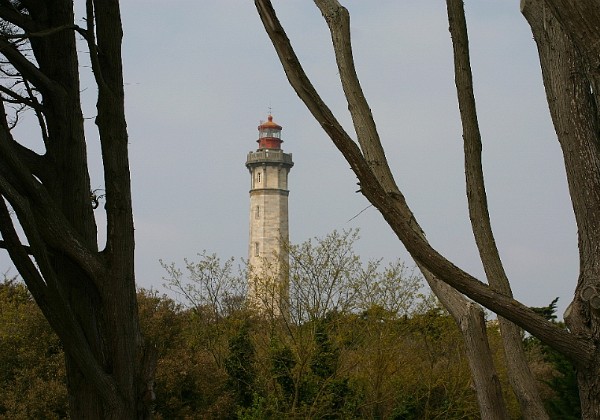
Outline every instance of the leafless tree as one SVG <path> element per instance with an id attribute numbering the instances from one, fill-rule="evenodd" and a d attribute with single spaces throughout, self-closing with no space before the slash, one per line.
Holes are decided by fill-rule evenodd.
<path id="1" fill-rule="evenodd" d="M 465 144 L 465 166 L 469 211 L 480 256 L 486 272 L 487 284 L 457 267 L 429 244 L 394 180 L 383 150 L 369 106 L 363 94 L 353 64 L 348 11 L 335 0 L 315 0 L 329 26 L 341 80 L 356 132 L 357 143 L 346 132 L 320 97 L 305 74 L 269 0 L 255 0 L 257 9 L 293 88 L 345 158 L 360 181 L 361 192 L 378 209 L 420 267 L 436 293 L 456 319 L 460 321 L 460 313 L 454 311 L 447 298 L 451 298 L 459 309 L 464 299 L 461 294 L 497 313 L 502 319 L 502 333 L 510 360 L 516 360 L 510 379 L 528 418 L 543 418 L 545 414 L 540 406 L 518 347 L 518 330 L 505 319 L 525 329 L 568 357 L 577 367 L 583 417 L 590 419 L 600 418 L 600 367 L 597 343 L 600 336 L 598 317 L 600 306 L 600 234 L 600 169 L 600 136 L 598 99 L 600 68 L 600 9 L 594 0 L 568 1 L 522 0 L 521 9 L 530 25 L 539 50 L 540 62 L 549 105 L 556 132 L 563 151 L 570 193 L 578 227 L 580 260 L 580 274 L 576 282 L 576 294 L 565 316 L 569 331 L 559 329 L 513 298 L 491 231 L 481 167 L 481 145 L 472 86 L 467 33 L 462 0 L 447 0 L 449 23 L 454 48 L 455 76 Z M 503 418 L 502 414 L 493 414 L 502 407 L 484 413 L 484 405 L 480 402 L 484 418 Z M 475 343 L 474 328 L 464 336 Z M 489 362 L 485 361 L 477 368 L 471 367 L 476 381 L 477 370 Z M 470 361 L 476 362 L 481 358 L 474 354 Z M 464 318 L 470 323 L 477 315 Z"/>

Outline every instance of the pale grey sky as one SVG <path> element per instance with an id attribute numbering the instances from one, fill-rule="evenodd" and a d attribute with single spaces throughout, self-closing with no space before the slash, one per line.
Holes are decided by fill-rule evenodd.
<path id="1" fill-rule="evenodd" d="M 137 279 L 140 286 L 161 288 L 163 274 L 158 259 L 180 263 L 205 249 L 224 257 L 246 257 L 248 236 L 249 176 L 244 164 L 247 152 L 256 148 L 257 126 L 271 106 L 275 121 L 283 126 L 284 151 L 293 154 L 295 165 L 290 174 L 290 234 L 292 243 L 327 234 L 334 229 L 361 228 L 358 252 L 366 258 L 408 259 L 405 249 L 373 207 L 348 222 L 369 204 L 357 191 L 356 180 L 346 163 L 291 89 L 251 1 L 127 0 L 122 2 L 127 115 L 131 147 L 131 162 L 137 242 Z M 527 305 L 543 306 L 559 295 L 562 310 L 571 299 L 578 271 L 576 232 L 560 152 L 548 114 L 535 47 L 517 0 L 482 0 L 466 2 L 477 105 L 483 138 L 485 174 L 491 214 L 498 245 L 517 298 Z M 456 264 L 484 280 L 470 229 L 464 189 L 461 133 L 452 72 L 451 45 L 444 1 L 353 0 L 344 2 L 351 14 L 354 54 L 360 76 L 396 178 L 432 244 Z M 352 128 L 337 75 L 326 25 L 313 3 L 299 0 L 273 1 L 306 70 L 327 103 L 350 132 Z M 94 116 L 93 83 L 84 82 L 87 115 Z M 92 186 L 103 187 L 96 164 Z M 89 149 L 92 161 L 97 151 L 93 141 Z"/>

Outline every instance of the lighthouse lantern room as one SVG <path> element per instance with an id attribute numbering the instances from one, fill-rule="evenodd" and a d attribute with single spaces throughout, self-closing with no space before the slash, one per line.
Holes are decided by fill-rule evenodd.
<path id="1" fill-rule="evenodd" d="M 263 123 L 258 126 L 259 135 L 259 139 L 257 141 L 259 144 L 259 149 L 280 149 L 282 141 L 281 138 L 281 133 L 282 127 L 277 124 L 273 122 L 273 118 L 270 114 L 267 121 Z"/>

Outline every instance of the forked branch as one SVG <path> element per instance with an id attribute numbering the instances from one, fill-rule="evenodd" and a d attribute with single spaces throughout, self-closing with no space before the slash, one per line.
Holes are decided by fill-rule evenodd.
<path id="1" fill-rule="evenodd" d="M 27 79 L 41 91 L 50 92 L 55 91 L 59 88 L 57 84 L 49 78 L 42 72 L 29 60 L 4 36 L 0 36 L 0 54 L 4 55 L 10 63 L 23 77 Z"/>

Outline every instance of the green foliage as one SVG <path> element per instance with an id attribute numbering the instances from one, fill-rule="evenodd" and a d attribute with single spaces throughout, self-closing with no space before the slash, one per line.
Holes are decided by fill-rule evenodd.
<path id="1" fill-rule="evenodd" d="M 234 258 L 223 261 L 215 254 L 208 254 L 204 251 L 198 255 L 198 261 L 193 262 L 185 259 L 187 278 L 184 278 L 183 273 L 174 263 L 167 264 L 160 260 L 161 264 L 168 274 L 164 286 L 180 295 L 197 311 L 201 311 L 203 317 L 216 321 L 243 309 L 246 292 L 246 285 L 245 274 L 240 270 L 234 273 Z"/>
<path id="2" fill-rule="evenodd" d="M 281 342 L 276 335 L 273 335 L 271 339 L 270 351 L 271 369 L 271 374 L 279 386 L 281 393 L 281 399 L 288 405 L 290 405 L 294 397 L 294 390 L 295 392 L 293 372 L 296 365 L 296 360 L 290 347 Z"/>
<path id="3" fill-rule="evenodd" d="M 158 351 L 158 359 L 155 383 L 155 418 L 159 419 L 399 419 L 478 418 L 479 412 L 475 392 L 472 388 L 461 335 L 454 321 L 435 300 L 417 293 L 415 279 L 404 280 L 396 271 L 374 269 L 376 265 L 364 266 L 359 276 L 338 276 L 335 281 L 322 281 L 334 289 L 319 289 L 317 282 L 305 282 L 314 289 L 293 305 L 309 305 L 312 292 L 314 306 L 300 312 L 311 315 L 304 318 L 264 318 L 253 315 L 237 300 L 228 306 L 219 291 L 217 277 L 231 280 L 230 272 L 211 257 L 204 266 L 195 265 L 195 270 L 207 269 L 211 274 L 196 272 L 195 276 L 212 286 L 211 298 L 197 298 L 187 307 L 177 304 L 170 298 L 152 291 L 141 290 L 138 295 L 140 322 L 147 343 Z M 66 418 L 67 400 L 61 347 L 24 287 L 13 281 L 5 281 L 0 289 L 0 419 Z M 570 419 L 578 410 L 574 371 L 568 362 L 533 339 L 526 339 L 539 378 L 547 384 L 546 403 L 553 418 Z M 354 301 L 345 307 L 326 305 L 337 300 L 318 300 L 314 294 L 343 288 L 356 287 L 346 295 Z M 401 309 L 382 298 L 394 284 L 408 293 Z M 320 269 L 312 273 L 321 278 L 341 274 L 321 256 L 319 260 Z M 491 343 L 498 362 L 503 360 L 502 346 L 496 330 L 490 326 Z M 556 300 L 542 312 L 553 320 Z M 351 249 L 340 247 L 346 257 L 353 261 Z M 505 371 L 499 369 L 501 380 L 506 383 Z M 304 280 L 296 276 L 298 290 Z M 329 262 L 342 260 L 339 256 L 329 258 Z M 515 397 L 507 393 L 510 406 Z"/>
<path id="4" fill-rule="evenodd" d="M 384 266 L 379 259 L 365 262 L 352 249 L 359 238 L 359 230 L 347 230 L 342 232 L 334 231 L 323 238 L 315 238 L 298 245 L 291 245 L 286 250 L 289 255 L 289 314 L 290 320 L 297 324 L 326 317 L 328 313 L 336 311 L 344 314 L 362 312 L 375 305 L 379 305 L 394 314 L 402 316 L 414 311 L 424 296 L 418 292 L 422 287 L 422 278 L 414 274 L 414 269 L 410 269 L 400 260 Z"/>
<path id="5" fill-rule="evenodd" d="M 578 391 L 576 372 L 572 364 L 561 354 L 547 347 L 544 351 L 545 359 L 555 368 L 555 373 L 547 383 L 555 393 L 553 397 L 545 401 L 546 409 L 552 419 L 561 420 L 572 420 L 581 419 L 581 410 Z"/>
<path id="6" fill-rule="evenodd" d="M 238 420 L 268 420 L 272 419 L 274 420 L 281 419 L 281 413 L 277 407 L 277 400 L 275 396 L 269 395 L 266 397 L 261 397 L 255 393 L 252 405 L 249 407 L 241 407 L 237 412 L 237 416 Z"/>
<path id="7" fill-rule="evenodd" d="M 10 279 L 5 278 L 0 285 L 0 419 L 61 419 L 68 418 L 68 397 L 65 384 L 65 370 L 61 345 L 24 285 L 14 278 Z"/>
<path id="8" fill-rule="evenodd" d="M 141 290 L 138 294 L 138 301 L 141 326 L 146 341 L 158 350 L 158 360 L 155 378 L 155 418 L 160 419 L 227 418 L 233 412 L 235 404 L 225 390 L 226 373 L 218 367 L 211 353 L 204 348 L 197 346 L 194 333 L 196 325 L 193 321 L 194 315 L 191 311 L 186 310 L 164 295 L 160 296 L 154 291 Z"/>
<path id="9" fill-rule="evenodd" d="M 255 370 L 253 365 L 255 361 L 255 353 L 254 346 L 250 337 L 249 326 L 248 322 L 244 322 L 235 336 L 230 339 L 229 346 L 230 355 L 225 361 L 225 369 L 228 375 L 227 385 L 233 390 L 237 402 L 240 407 L 250 407 L 253 401 L 255 376 Z"/>
<path id="10" fill-rule="evenodd" d="M 326 329 L 326 325 L 324 320 L 319 320 L 315 322 L 315 327 L 314 338 L 316 347 L 314 355 L 311 362 L 311 368 L 313 373 L 322 380 L 325 380 L 333 376 L 337 369 L 337 365 L 339 354 L 337 350 L 330 341 L 328 333 Z"/>
<path id="11" fill-rule="evenodd" d="M 227 387 L 233 392 L 238 418 L 344 418 L 391 418 L 393 414 L 411 410 L 424 418 L 477 417 L 478 409 L 474 391 L 469 386 L 470 377 L 462 346 L 462 339 L 454 322 L 429 297 L 421 294 L 422 280 L 400 262 L 384 266 L 378 261 L 363 262 L 354 252 L 353 245 L 358 239 L 358 231 L 334 232 L 323 239 L 315 239 L 287 248 L 290 259 L 289 312 L 280 318 L 253 318 L 243 310 L 228 312 L 221 309 L 227 287 L 220 287 L 218 278 L 234 285 L 245 280 L 234 275 L 231 264 L 222 264 L 216 256 L 201 255 L 198 265 L 186 261 L 190 284 L 186 284 L 182 273 L 172 265 L 166 267 L 170 277 L 169 284 L 185 296 L 198 321 L 195 325 L 198 347 L 208 349 L 227 373 Z M 236 327 L 246 321 L 244 329 Z"/>
<path id="12" fill-rule="evenodd" d="M 361 314 L 330 312 L 323 318 L 297 325 L 278 320 L 273 323 L 238 312 L 213 321 L 221 323 L 213 338 L 228 343 L 223 349 L 202 338 L 202 330 L 207 320 L 200 322 L 198 312 L 182 307 L 165 296 L 142 290 L 138 295 L 140 318 L 146 341 L 158 350 L 158 361 L 155 385 L 155 419 L 272 419 L 291 418 L 336 419 L 427 418 L 477 418 L 476 396 L 469 386 L 469 373 L 463 356 L 460 336 L 448 315 L 435 308 L 401 317 L 376 305 Z M 9 316 L 18 323 L 2 322 L 1 326 L 2 394 L 0 419 L 64 418 L 66 414 L 66 394 L 63 377 L 54 383 L 48 374 L 42 383 L 37 383 L 33 376 L 44 378 L 40 372 L 56 372 L 56 363 L 62 364 L 62 355 L 56 337 L 41 334 L 47 326 L 40 313 L 33 318 L 35 306 L 22 286 L 2 290 L 1 316 Z M 33 348 L 37 356 L 26 363 L 27 369 L 6 370 L 5 366 L 17 366 Z M 56 395 L 63 395 L 62 412 L 55 407 Z M 15 372 L 26 373 L 27 382 L 15 381 Z M 6 404 L 21 403 L 20 410 Z M 13 336 L 12 347 L 6 347 L 11 341 L 3 338 Z M 42 328 L 33 319 L 44 321 Z"/>
<path id="13" fill-rule="evenodd" d="M 578 388 L 576 371 L 572 363 L 564 356 L 555 350 L 544 344 L 535 337 L 527 337 L 525 343 L 531 354 L 537 350 L 543 361 L 551 367 L 551 373 L 543 380 L 552 392 L 545 398 L 544 403 L 547 411 L 551 419 L 562 420 L 575 420 L 581 418 L 581 411 Z M 550 321 L 564 328 L 564 324 L 556 322 L 556 307 L 558 300 L 558 296 L 547 307 L 533 308 L 532 309 Z"/>
<path id="14" fill-rule="evenodd" d="M 559 299 L 557 296 L 548 306 L 542 307 L 531 307 L 532 310 L 542 316 L 549 321 L 555 322 L 557 318 L 556 312 L 557 308 L 556 307 Z"/>

